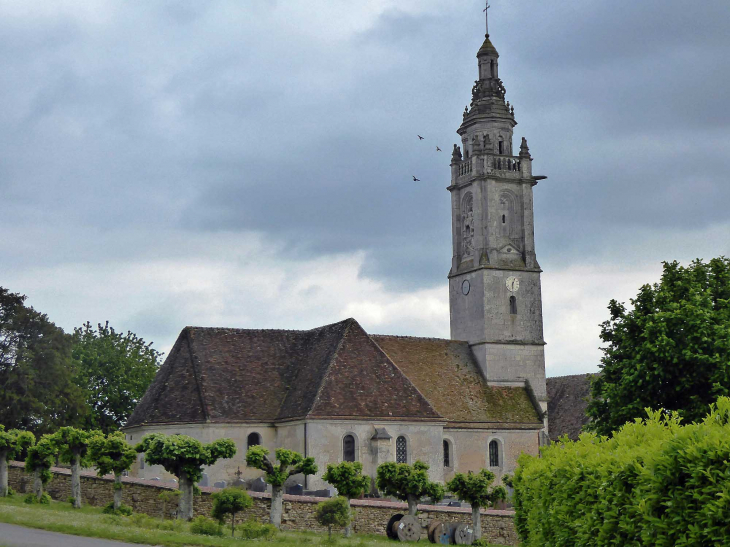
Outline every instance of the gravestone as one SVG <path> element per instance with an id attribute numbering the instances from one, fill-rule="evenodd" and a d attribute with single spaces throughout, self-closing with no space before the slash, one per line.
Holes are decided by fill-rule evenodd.
<path id="1" fill-rule="evenodd" d="M 253 481 L 250 486 L 250 490 L 257 492 L 267 492 L 267 484 L 263 478 L 259 477 Z"/>
<path id="2" fill-rule="evenodd" d="M 227 484 L 228 483 L 224 480 L 223 481 L 215 482 L 213 487 L 222 489 L 226 488 Z"/>
<path id="3" fill-rule="evenodd" d="M 286 488 L 286 493 L 290 495 L 294 495 L 301 496 L 304 494 L 304 490 L 303 485 L 299 484 L 297 484 Z"/>
<path id="4" fill-rule="evenodd" d="M 207 487 L 209 484 L 209 478 L 207 474 L 208 473 L 202 473 L 202 475 L 201 479 L 198 484 L 199 486 L 203 487 Z"/>
<path id="5" fill-rule="evenodd" d="M 332 497 L 332 491 L 329 489 L 322 489 L 324 490 L 305 491 L 304 494 L 305 496 L 316 497 L 323 497 L 328 498 Z"/>

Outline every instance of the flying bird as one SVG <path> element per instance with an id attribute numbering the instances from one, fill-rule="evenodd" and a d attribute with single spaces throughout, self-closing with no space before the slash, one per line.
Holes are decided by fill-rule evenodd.
<path id="1" fill-rule="evenodd" d="M 413 181 L 420 181 L 420 179 L 417 179 L 414 175 L 413 177 Z"/>
<path id="2" fill-rule="evenodd" d="M 438 152 L 442 151 L 437 145 L 436 147 L 436 151 L 440 151 Z"/>
<path id="3" fill-rule="evenodd" d="M 423 140 L 425 139 L 421 136 L 419 135 L 417 135 L 419 139 L 419 140 Z"/>

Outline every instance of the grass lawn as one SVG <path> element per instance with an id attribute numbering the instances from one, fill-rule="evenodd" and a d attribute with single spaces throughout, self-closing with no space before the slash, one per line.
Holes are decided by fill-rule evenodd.
<path id="1" fill-rule="evenodd" d="M 241 538 L 203 536 L 190 533 L 188 523 L 165 521 L 166 526 L 175 526 L 175 530 L 161 530 L 156 527 L 163 525 L 163 521 L 142 516 L 124 517 L 104 515 L 99 508 L 86 506 L 81 509 L 73 509 L 69 503 L 53 502 L 49 505 L 28 505 L 23 502 L 23 495 L 18 494 L 9 498 L 0 498 L 0 522 L 75 535 L 100 538 L 151 545 L 172 546 L 228 546 L 239 545 L 253 541 L 264 541 L 270 545 L 292 546 L 303 545 L 327 545 L 338 544 L 343 546 L 363 547 L 394 546 L 398 543 L 391 541 L 383 536 L 362 536 L 358 535 L 348 539 L 342 537 L 340 531 L 333 531 L 333 542 L 328 542 L 326 534 L 299 532 L 281 532 L 270 540 L 245 540 Z M 224 528 L 225 533 L 230 534 L 230 528 Z M 420 542 L 429 543 L 424 536 Z"/>

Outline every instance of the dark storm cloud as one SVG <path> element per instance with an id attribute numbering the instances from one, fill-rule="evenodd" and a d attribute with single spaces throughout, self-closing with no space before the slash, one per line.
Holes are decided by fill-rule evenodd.
<path id="1" fill-rule="evenodd" d="M 171 249 L 165 234 L 173 229 L 208 234 L 254 231 L 291 257 L 310 258 L 338 252 L 368 251 L 365 273 L 396 287 L 420 287 L 443 283 L 451 253 L 448 185 L 450 152 L 476 70 L 475 54 L 484 35 L 481 8 L 477 2 L 416 12 L 387 10 L 368 28 L 338 32 L 323 31 L 330 7 L 303 23 L 290 14 L 292 3 L 185 2 L 102 4 L 97 13 L 90 8 L 0 19 L 0 192 L 0 227 L 28 225 L 30 253 L 9 245 L 2 250 L 4 266 L 181 253 Z M 726 183 L 729 112 L 724 103 L 730 83 L 725 56 L 730 47 L 730 8 L 726 0 L 710 0 L 689 5 L 675 0 L 633 1 L 493 2 L 491 36 L 501 54 L 500 71 L 519 122 L 515 135 L 528 137 L 537 172 L 551 177 L 536 188 L 536 234 L 543 267 L 623 255 L 625 243 L 615 234 L 629 227 L 639 248 L 645 231 L 698 229 L 726 220 L 730 186 Z M 124 243 L 125 230 L 148 230 L 149 237 Z M 108 232 L 119 245 L 103 243 Z"/>

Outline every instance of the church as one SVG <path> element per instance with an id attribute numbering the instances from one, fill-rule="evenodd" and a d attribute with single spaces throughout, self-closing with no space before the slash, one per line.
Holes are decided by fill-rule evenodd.
<path id="1" fill-rule="evenodd" d="M 320 471 L 316 476 L 291 478 L 309 491 L 329 487 L 321 478 L 328 463 L 361 461 L 365 473 L 373 478 L 380 463 L 423 461 L 430 465 L 431 480 L 444 482 L 458 472 L 488 468 L 498 476 L 513 472 L 520 453 L 537 454 L 540 446 L 547 442 L 547 405 L 540 273 L 534 244 L 533 189 L 545 177 L 533 175 L 528 144 L 523 137 L 517 154 L 513 152 L 514 109 L 505 98 L 505 88 L 499 77 L 499 55 L 488 34 L 477 54 L 478 77 L 458 131 L 462 143 L 453 147 L 450 184 L 453 251 L 449 275 L 450 339 L 442 339 L 368 334 L 353 318 L 305 331 L 184 327 L 161 369 L 124 428 L 128 442 L 135 443 L 148 433 L 186 434 L 206 443 L 225 436 L 237 444 L 236 457 L 220 461 L 206 470 L 206 483 L 252 481 L 263 473 L 245 466 L 245 453 L 250 446 L 263 445 L 271 451 L 285 447 L 315 458 Z M 171 478 L 161 467 L 145 465 L 141 455 L 130 473 L 138 478 Z"/>

